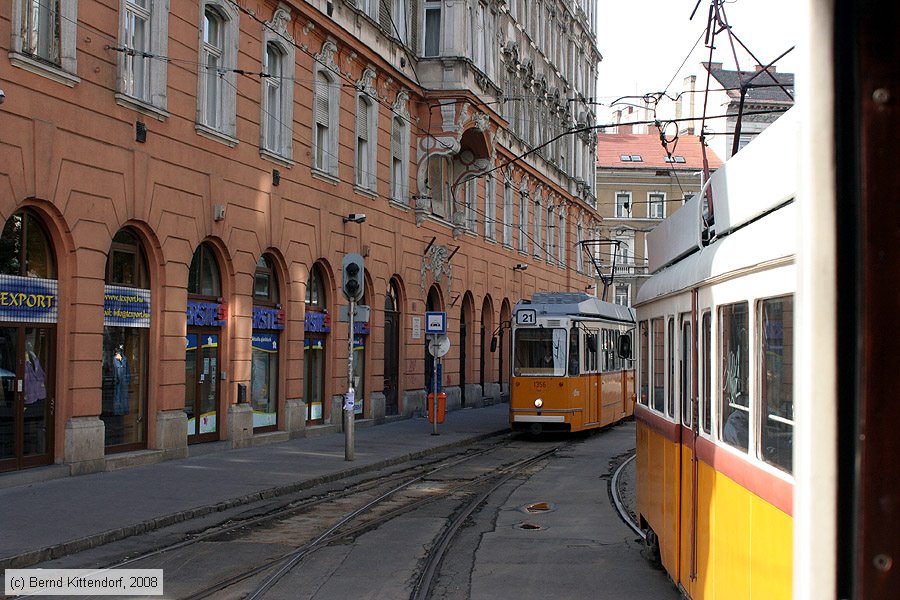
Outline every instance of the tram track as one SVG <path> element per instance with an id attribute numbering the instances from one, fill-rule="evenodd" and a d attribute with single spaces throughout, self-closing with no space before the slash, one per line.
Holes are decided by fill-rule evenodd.
<path id="1" fill-rule="evenodd" d="M 523 470 L 557 451 L 559 446 L 536 453 L 530 444 L 515 448 L 515 438 L 507 437 L 499 442 L 462 456 L 450 457 L 355 484 L 340 491 L 292 503 L 271 512 L 211 529 L 175 544 L 119 562 L 113 567 L 120 567 L 158 558 L 202 542 L 241 541 L 246 537 L 263 536 L 270 530 L 276 531 L 283 522 L 310 514 L 321 514 L 325 505 L 332 506 L 331 512 L 344 505 L 351 506 L 326 529 L 310 533 L 311 528 L 294 525 L 291 533 L 308 539 L 285 553 L 256 562 L 231 575 L 184 596 L 189 600 L 197 600 L 222 596 L 261 599 L 309 555 L 332 544 L 342 543 L 404 514 L 455 494 L 465 493 L 474 499 L 466 503 L 454 522 L 442 533 L 435 547 L 442 546 L 438 552 L 432 550 L 422 573 L 430 572 L 427 578 L 419 577 L 416 589 L 427 589 L 444 553 L 457 529 L 482 501 L 501 485 Z M 531 456 L 509 463 L 488 466 L 474 464 L 480 460 L 490 463 L 507 451 L 521 453 L 525 448 Z M 246 592 L 254 578 L 259 578 L 252 591 Z M 287 534 L 275 534 L 272 538 L 285 538 Z"/>

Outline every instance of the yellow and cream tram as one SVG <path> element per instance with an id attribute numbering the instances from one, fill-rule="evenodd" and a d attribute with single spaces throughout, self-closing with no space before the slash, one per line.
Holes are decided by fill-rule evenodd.
<path id="1" fill-rule="evenodd" d="M 797 189 L 799 125 L 795 109 L 784 115 L 712 175 L 703 190 L 648 236 L 651 276 L 638 291 L 636 349 L 638 386 L 637 423 L 637 513 L 648 542 L 675 583 L 693 600 L 745 598 L 774 600 L 791 597 L 792 574 L 793 476 L 794 296 L 796 285 L 797 210 L 794 201 Z M 711 208 L 705 192 L 711 190 Z"/>
<path id="2" fill-rule="evenodd" d="M 631 335 L 635 324 L 633 312 L 630 308 L 606 302 L 583 293 L 535 293 L 531 300 L 517 302 L 512 319 L 512 369 L 509 420 L 514 430 L 572 432 L 603 427 L 632 415 L 634 402 L 634 371 L 631 362 Z"/>

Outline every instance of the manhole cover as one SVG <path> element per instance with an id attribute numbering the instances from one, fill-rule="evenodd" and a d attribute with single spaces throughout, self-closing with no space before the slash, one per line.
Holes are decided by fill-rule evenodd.
<path id="1" fill-rule="evenodd" d="M 519 528 L 525 530 L 539 530 L 543 528 L 539 525 L 535 524 L 525 522 L 527 523 L 521 523 L 516 526 Z"/>
<path id="2" fill-rule="evenodd" d="M 525 507 L 525 511 L 529 513 L 539 513 L 554 510 L 551 504 L 547 502 L 538 502 L 536 503 L 530 504 Z"/>

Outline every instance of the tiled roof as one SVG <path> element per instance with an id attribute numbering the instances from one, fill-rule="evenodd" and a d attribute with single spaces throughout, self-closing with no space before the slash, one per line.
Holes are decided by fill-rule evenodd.
<path id="1" fill-rule="evenodd" d="M 680 135 L 675 144 L 669 144 L 669 149 L 672 155 L 673 161 L 669 163 L 658 134 L 602 133 L 598 133 L 597 164 L 599 168 L 667 169 L 690 170 L 702 169 L 703 165 L 701 142 L 698 136 L 690 135 Z M 723 163 L 708 146 L 707 155 L 710 169 L 718 168 Z M 633 160 L 636 155 L 641 160 Z"/>
<path id="2" fill-rule="evenodd" d="M 793 99 L 777 84 L 782 84 L 787 91 L 794 96 L 794 74 L 777 72 L 771 68 L 754 78 L 746 96 L 746 101 L 765 102 L 782 102 L 793 103 Z M 728 95 L 736 99 L 740 99 L 740 91 L 741 81 L 745 82 L 755 75 L 756 71 L 738 71 L 722 69 L 722 63 L 709 63 L 704 62 L 703 66 L 708 69 L 713 78 L 726 90 Z"/>

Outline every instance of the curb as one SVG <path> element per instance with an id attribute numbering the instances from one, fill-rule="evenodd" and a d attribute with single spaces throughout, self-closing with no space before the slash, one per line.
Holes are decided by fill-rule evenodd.
<path id="1" fill-rule="evenodd" d="M 219 512 L 311 488 L 317 486 L 418 459 L 474 442 L 509 433 L 509 428 L 477 435 L 446 444 L 382 460 L 368 465 L 341 470 L 334 473 L 267 489 L 218 502 L 188 509 L 125 526 L 0 559 L 0 569 L 26 568 L 39 563 L 59 558 L 187 521 Z"/>

